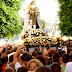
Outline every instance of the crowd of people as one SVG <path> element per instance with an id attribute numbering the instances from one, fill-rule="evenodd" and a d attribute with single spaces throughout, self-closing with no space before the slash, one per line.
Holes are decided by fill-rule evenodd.
<path id="1" fill-rule="evenodd" d="M 0 72 L 72 72 L 72 50 L 71 48 L 67 48 L 67 52 L 62 49 L 58 49 L 58 47 L 56 50 L 50 47 L 47 51 L 45 50 L 44 50 L 46 45 L 47 44 L 45 44 L 42 50 L 43 51 L 40 51 L 36 49 L 30 53 L 28 51 L 24 52 L 24 50 L 25 46 L 16 46 L 8 45 L 5 47 L 1 47 L 0 50 Z"/>

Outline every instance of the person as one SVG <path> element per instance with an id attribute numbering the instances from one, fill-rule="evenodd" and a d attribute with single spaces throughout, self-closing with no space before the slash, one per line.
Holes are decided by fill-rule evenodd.
<path id="1" fill-rule="evenodd" d="M 48 52 L 44 52 L 43 54 L 44 56 L 48 56 Z"/>
<path id="2" fill-rule="evenodd" d="M 18 68 L 25 66 L 23 67 L 27 68 L 27 65 L 28 61 L 32 59 L 32 56 L 29 54 L 25 52 L 25 53 L 21 55 L 20 52 L 20 50 L 25 48 L 26 47 L 23 46 L 19 47 L 14 55 L 13 60 L 15 67 L 16 72 L 17 72 Z"/>
<path id="3" fill-rule="evenodd" d="M 0 55 L 4 49 L 5 48 L 0 48 Z"/>
<path id="4" fill-rule="evenodd" d="M 17 72 L 18 68 L 22 67 L 22 66 L 19 62 L 18 56 L 19 58 L 19 53 L 20 49 L 21 49 L 25 48 L 22 46 L 17 49 L 15 54 L 14 55 L 13 60 L 15 67 L 16 72 Z M 21 61 L 21 60 L 20 59 L 20 61 Z"/>
<path id="5" fill-rule="evenodd" d="M 45 64 L 46 66 L 46 61 L 44 56 L 43 55 L 39 55 L 39 57 L 38 55 L 36 59 L 40 60 L 44 66 Z"/>
<path id="6" fill-rule="evenodd" d="M 8 67 L 7 64 L 8 60 L 8 56 L 5 54 L 1 57 L 2 67 L 2 72 L 4 72 L 5 68 Z"/>
<path id="7" fill-rule="evenodd" d="M 6 67 L 5 71 L 3 72 L 15 72 L 15 70 L 11 67 Z"/>
<path id="8" fill-rule="evenodd" d="M 20 69 L 19 67 L 17 72 L 27 72 L 29 70 L 24 67 L 20 67 Z"/>
<path id="9" fill-rule="evenodd" d="M 44 56 L 45 58 L 46 65 L 47 65 L 49 60 L 48 56 Z"/>
<path id="10" fill-rule="evenodd" d="M 48 57 L 52 57 L 52 54 L 57 52 L 52 48 L 51 48 L 49 49 L 48 50 Z"/>
<path id="11" fill-rule="evenodd" d="M 65 72 L 66 63 L 69 62 L 69 55 L 66 53 L 65 52 L 62 56 L 62 64 L 60 65 L 63 69 L 63 72 Z"/>
<path id="12" fill-rule="evenodd" d="M 28 62 L 32 59 L 32 55 L 28 53 L 24 53 L 21 57 L 21 58 L 23 62 L 23 65 L 26 69 L 27 67 Z"/>
<path id="13" fill-rule="evenodd" d="M 61 72 L 61 67 L 59 63 L 55 62 L 51 65 L 51 68 L 52 72 Z"/>
<path id="14" fill-rule="evenodd" d="M 72 50 L 69 54 L 70 59 L 68 60 L 71 61 L 72 61 Z"/>
<path id="15" fill-rule="evenodd" d="M 51 65 L 56 62 L 59 63 L 59 57 L 58 53 L 53 53 L 52 56 L 52 64 L 46 66 L 49 68 L 51 68 Z M 61 72 L 63 72 L 63 68 L 61 66 Z"/>
<path id="16" fill-rule="evenodd" d="M 37 68 L 35 72 L 51 72 L 51 71 L 48 67 L 44 66 L 41 66 Z"/>
<path id="17" fill-rule="evenodd" d="M 15 55 L 11 55 L 9 58 L 9 63 L 10 61 L 9 66 L 11 67 L 15 70 L 14 62 L 13 61 L 13 56 Z"/>
<path id="18" fill-rule="evenodd" d="M 59 63 L 62 64 L 62 55 L 66 52 L 61 50 L 60 50 L 57 52 L 59 55 Z"/>
<path id="19" fill-rule="evenodd" d="M 30 54 L 32 54 L 32 58 L 34 58 L 34 60 L 37 56 L 37 53 L 38 52 L 34 51 Z"/>
<path id="20" fill-rule="evenodd" d="M 59 57 L 58 53 L 54 53 L 53 55 L 52 53 L 52 63 L 56 62 L 59 63 Z M 48 65 L 45 65 L 49 68 L 51 68 L 51 66 L 52 64 Z"/>
<path id="21" fill-rule="evenodd" d="M 66 65 L 65 72 L 72 72 L 72 62 L 68 62 Z"/>
<path id="22" fill-rule="evenodd" d="M 37 59 L 32 59 L 28 62 L 27 66 L 30 72 L 31 71 L 35 71 L 39 66 L 43 66 L 43 64 Z"/>

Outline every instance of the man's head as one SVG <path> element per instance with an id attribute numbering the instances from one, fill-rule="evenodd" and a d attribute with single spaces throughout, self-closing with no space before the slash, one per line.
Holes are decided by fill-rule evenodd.
<path id="1" fill-rule="evenodd" d="M 8 56 L 5 54 L 1 57 L 2 61 L 2 65 L 5 64 L 7 64 L 8 60 Z"/>
<path id="2" fill-rule="evenodd" d="M 65 52 L 62 56 L 62 59 L 64 63 L 67 63 L 69 60 L 69 55 L 66 53 Z"/>

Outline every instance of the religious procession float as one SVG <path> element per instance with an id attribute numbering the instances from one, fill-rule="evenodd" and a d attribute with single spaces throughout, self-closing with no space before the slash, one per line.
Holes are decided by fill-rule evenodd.
<path id="1" fill-rule="evenodd" d="M 49 37 L 47 33 L 44 32 L 43 27 L 42 19 L 40 18 L 40 14 L 39 9 L 40 8 L 36 7 L 35 2 L 35 0 L 33 0 L 27 8 L 27 11 L 26 16 L 24 20 L 24 27 L 21 35 L 21 39 L 23 39 L 24 43 L 24 45 L 44 45 L 44 43 L 48 43 L 51 44 L 51 43 L 55 44 L 62 43 L 62 39 L 60 37 L 56 39 L 53 39 Z"/>

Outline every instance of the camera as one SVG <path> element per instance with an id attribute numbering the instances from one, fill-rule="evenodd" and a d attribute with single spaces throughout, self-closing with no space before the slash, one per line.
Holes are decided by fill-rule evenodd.
<path id="1" fill-rule="evenodd" d="M 42 47 L 40 45 L 38 50 L 41 52 L 42 51 Z"/>
<path id="2" fill-rule="evenodd" d="M 26 47 L 25 46 L 23 50 L 24 50 L 25 53 L 26 51 Z"/>

